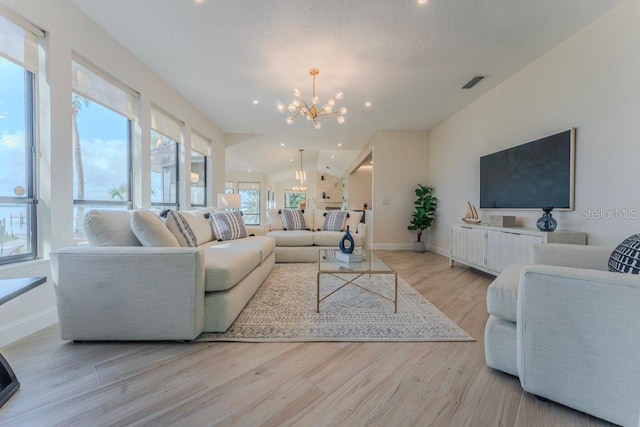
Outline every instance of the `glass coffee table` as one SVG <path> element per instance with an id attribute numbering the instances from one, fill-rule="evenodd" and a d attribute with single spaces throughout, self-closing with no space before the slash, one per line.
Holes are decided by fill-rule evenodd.
<path id="1" fill-rule="evenodd" d="M 340 249 L 320 249 L 319 253 L 317 277 L 317 312 L 320 313 L 320 302 L 326 299 L 348 285 L 352 285 L 386 300 L 390 301 L 394 306 L 394 313 L 397 313 L 398 289 L 398 277 L 396 272 L 377 257 L 375 251 L 361 249 L 362 261 L 352 261 L 347 263 L 336 260 L 336 255 Z M 394 300 L 355 282 L 359 278 L 367 275 L 370 276 L 376 274 L 390 274 L 394 276 Z M 326 295 L 321 298 L 320 293 L 321 277 L 323 274 L 332 276 L 344 282 L 343 284 Z M 345 278 L 340 276 L 348 275 L 352 278 Z"/>

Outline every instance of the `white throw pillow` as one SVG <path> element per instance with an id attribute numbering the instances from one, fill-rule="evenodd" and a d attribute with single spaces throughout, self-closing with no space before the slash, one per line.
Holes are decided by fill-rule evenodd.
<path id="1" fill-rule="evenodd" d="M 209 220 L 205 217 L 205 213 L 201 211 L 168 211 L 165 222 L 167 227 L 175 237 L 180 245 L 184 247 L 195 247 L 214 240 L 214 236 L 213 229 Z"/>
<path id="2" fill-rule="evenodd" d="M 172 233 L 158 215 L 151 211 L 139 210 L 133 212 L 131 219 L 131 228 L 143 246 L 152 247 L 180 247 L 179 243 Z"/>
<path id="3" fill-rule="evenodd" d="M 346 226 L 347 226 L 349 227 L 350 233 L 357 233 L 358 229 L 358 225 L 361 221 L 362 218 L 364 214 L 364 212 L 359 212 L 350 210 L 349 212 L 348 210 L 348 215 L 349 215 L 346 222 Z"/>
<path id="4" fill-rule="evenodd" d="M 270 230 L 282 230 L 284 229 L 280 214 L 280 209 L 268 209 L 267 211 L 267 215 L 270 222 Z"/>
<path id="5" fill-rule="evenodd" d="M 105 210 L 93 209 L 85 213 L 83 220 L 84 231 L 91 246 L 140 246 L 141 244 L 131 228 L 130 223 L 132 216 L 132 211 L 126 210 Z"/>
<path id="6" fill-rule="evenodd" d="M 323 227 L 325 219 L 324 215 L 328 212 L 325 210 L 315 210 L 314 213 L 314 226 L 313 231 L 321 231 Z"/>
<path id="7" fill-rule="evenodd" d="M 314 222 L 315 210 L 313 209 L 305 209 L 303 214 L 306 226 L 306 229 L 314 231 L 315 230 L 314 226 Z"/>

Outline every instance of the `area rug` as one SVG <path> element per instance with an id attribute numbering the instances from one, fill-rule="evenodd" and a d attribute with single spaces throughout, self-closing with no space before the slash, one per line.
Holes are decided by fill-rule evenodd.
<path id="1" fill-rule="evenodd" d="M 398 313 L 393 313 L 393 303 L 351 285 L 345 287 L 321 302 L 320 313 L 316 313 L 316 264 L 277 264 L 269 276 L 228 330 L 223 333 L 203 333 L 194 341 L 292 342 L 317 341 L 471 341 L 475 340 L 402 279 L 398 277 Z M 393 299 L 393 275 L 374 275 L 360 277 L 355 283 Z M 325 274 L 321 277 L 321 296 L 327 295 L 344 282 Z M 344 274 L 345 278 L 354 277 Z"/>

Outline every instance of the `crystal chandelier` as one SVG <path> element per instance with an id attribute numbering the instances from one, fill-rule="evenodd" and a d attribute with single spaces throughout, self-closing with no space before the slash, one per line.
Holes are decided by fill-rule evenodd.
<path id="1" fill-rule="evenodd" d="M 342 124 L 344 121 L 344 116 L 348 110 L 344 107 L 334 110 L 336 100 L 340 100 L 343 96 L 342 92 L 337 93 L 335 98 L 329 99 L 322 107 L 318 107 L 319 98 L 316 94 L 316 88 L 315 83 L 316 77 L 319 73 L 318 68 L 311 68 L 309 72 L 312 77 L 313 81 L 311 103 L 310 105 L 305 101 L 300 90 L 296 88 L 294 92 L 295 99 L 287 106 L 281 103 L 277 105 L 280 112 L 286 112 L 291 113 L 291 116 L 287 117 L 286 122 L 291 125 L 294 122 L 295 118 L 301 115 L 306 117 L 308 121 L 312 121 L 314 125 L 315 129 L 320 129 L 321 123 L 317 120 L 319 117 L 328 116 L 335 118 L 338 123 Z"/>
<path id="2" fill-rule="evenodd" d="M 307 178 L 306 173 L 303 169 L 303 165 L 302 161 L 303 153 L 304 149 L 299 149 L 300 153 L 300 169 L 296 171 L 296 180 L 297 184 L 293 188 L 294 191 L 306 191 L 306 186 L 305 188 L 304 184 Z"/>

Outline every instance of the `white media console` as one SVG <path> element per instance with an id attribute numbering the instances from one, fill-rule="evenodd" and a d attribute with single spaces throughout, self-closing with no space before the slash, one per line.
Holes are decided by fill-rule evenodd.
<path id="1" fill-rule="evenodd" d="M 534 229 L 518 227 L 495 227 L 483 225 L 456 224 L 451 226 L 450 243 L 450 267 L 455 261 L 497 276 L 506 266 L 516 263 L 529 263 L 530 256 L 535 243 L 559 243 L 585 245 L 587 240 L 587 234 L 582 232 L 563 231 L 545 232 Z"/>

